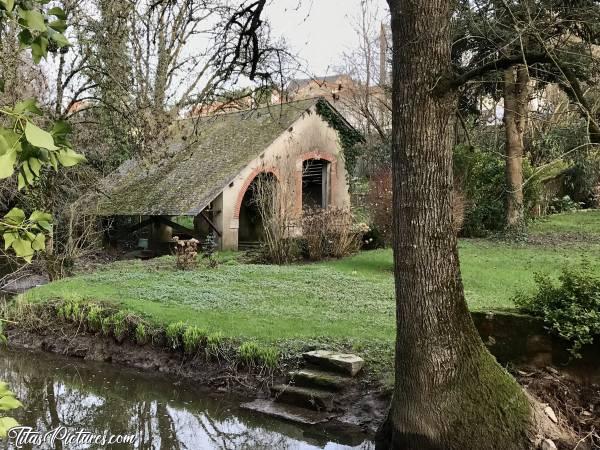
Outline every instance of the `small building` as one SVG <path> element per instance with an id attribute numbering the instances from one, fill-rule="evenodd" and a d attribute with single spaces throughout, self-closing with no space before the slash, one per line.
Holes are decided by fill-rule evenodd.
<path id="1" fill-rule="evenodd" d="M 237 249 L 260 239 L 260 219 L 257 215 L 252 186 L 262 173 L 284 186 L 286 199 L 283 203 L 291 216 L 300 217 L 304 208 L 348 207 L 350 202 L 347 173 L 342 145 L 341 133 L 359 138 L 358 134 L 327 100 L 320 98 L 287 103 L 246 111 L 179 120 L 175 125 L 165 152 L 158 157 L 128 161 L 101 183 L 97 193 L 86 195 L 80 202 L 85 213 L 101 217 L 124 216 L 139 216 L 139 227 L 153 225 L 156 231 L 153 236 L 168 240 L 171 228 L 178 233 L 188 233 L 201 239 L 210 232 L 216 236 L 221 249 Z M 193 216 L 194 229 L 183 227 L 177 216 Z"/>

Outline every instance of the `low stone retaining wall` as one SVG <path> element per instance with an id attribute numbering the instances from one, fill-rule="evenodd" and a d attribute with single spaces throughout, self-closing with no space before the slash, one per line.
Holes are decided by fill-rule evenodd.
<path id="1" fill-rule="evenodd" d="M 556 366 L 568 366 L 574 369 L 582 368 L 600 375 L 600 342 L 583 348 L 581 359 L 573 359 L 568 350 L 569 344 L 565 341 L 549 334 L 541 320 L 529 316 L 499 312 L 473 312 L 472 316 L 476 326 L 484 342 L 501 364 L 511 363 L 516 365 L 525 364 L 537 367 Z"/>

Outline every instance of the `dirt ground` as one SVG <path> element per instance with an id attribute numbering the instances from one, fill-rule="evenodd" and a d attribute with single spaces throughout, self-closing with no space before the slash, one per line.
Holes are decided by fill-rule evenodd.
<path id="1" fill-rule="evenodd" d="M 566 368 L 547 367 L 543 369 L 521 367 L 512 371 L 514 375 L 522 386 L 553 410 L 559 423 L 571 429 L 577 437 L 578 442 L 574 445 L 560 442 L 555 443 L 559 449 L 595 450 L 600 449 L 600 373 L 595 373 L 579 370 L 575 372 Z"/>

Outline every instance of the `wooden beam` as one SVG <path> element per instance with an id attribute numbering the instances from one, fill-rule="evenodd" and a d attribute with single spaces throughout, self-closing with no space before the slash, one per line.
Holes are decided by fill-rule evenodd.
<path id="1" fill-rule="evenodd" d="M 132 232 L 142 228 L 156 222 L 169 226 L 178 232 L 188 234 L 195 237 L 199 239 L 197 235 L 195 230 L 185 227 L 172 221 L 168 219 L 163 216 L 153 216 L 127 229 L 127 232 Z M 215 224 L 202 212 L 198 215 L 206 221 L 212 230 L 216 232 L 219 237 L 222 237 L 222 233 L 218 230 Z"/>
<path id="2" fill-rule="evenodd" d="M 158 222 L 163 224 L 169 226 L 178 232 L 188 234 L 198 239 L 199 239 L 199 236 L 197 236 L 195 230 L 187 228 L 168 219 L 167 219 L 163 216 L 155 216 L 155 220 Z"/>
<path id="3" fill-rule="evenodd" d="M 207 222 L 210 227 L 218 236 L 218 237 L 222 237 L 222 234 L 211 220 L 206 216 L 204 212 L 200 212 L 199 216 L 200 216 Z"/>

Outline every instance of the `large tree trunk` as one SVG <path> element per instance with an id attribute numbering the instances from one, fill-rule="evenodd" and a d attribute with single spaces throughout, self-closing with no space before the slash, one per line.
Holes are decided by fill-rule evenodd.
<path id="1" fill-rule="evenodd" d="M 388 0 L 391 9 L 394 53 L 393 108 L 394 255 L 397 305 L 397 332 L 394 394 L 387 420 L 378 434 L 378 448 L 409 449 L 525 449 L 529 419 L 529 404 L 520 387 L 496 362 L 484 346 L 473 324 L 465 301 L 459 266 L 457 243 L 452 221 L 452 133 L 457 101 L 456 93 L 437 94 L 433 88 L 450 67 L 450 31 L 451 2 L 447 0 Z"/>
<path id="2" fill-rule="evenodd" d="M 528 103 L 529 97 L 528 89 L 529 75 L 526 66 L 520 65 L 506 70 L 504 74 L 504 119 L 506 140 L 505 147 L 506 164 L 505 168 L 506 180 L 506 231 L 520 233 L 524 227 L 523 163 L 524 149 L 524 135 L 527 124 Z"/>

